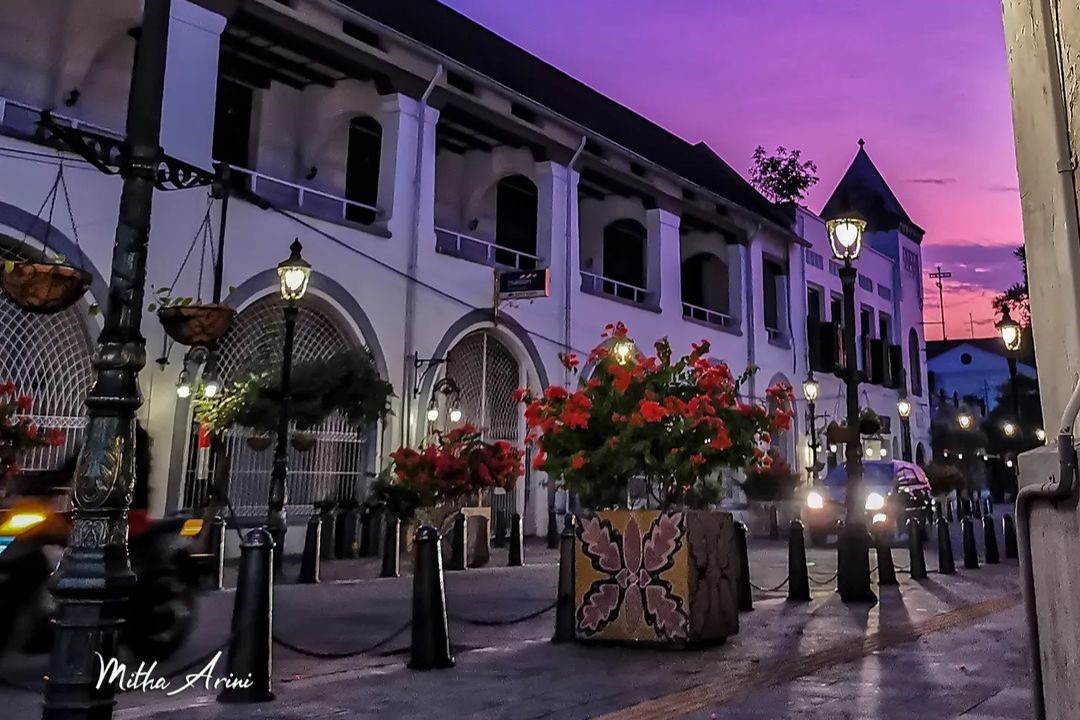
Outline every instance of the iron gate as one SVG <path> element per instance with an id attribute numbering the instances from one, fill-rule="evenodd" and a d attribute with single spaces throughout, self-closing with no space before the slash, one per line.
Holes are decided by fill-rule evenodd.
<path id="1" fill-rule="evenodd" d="M 303 431 L 315 441 L 311 449 L 301 452 L 290 445 L 287 512 L 298 517 L 312 514 L 314 501 L 329 500 L 361 499 L 365 493 L 368 445 L 366 433 L 350 426 L 335 414 L 319 425 Z M 280 367 L 284 344 L 284 317 L 280 299 L 275 295 L 260 299 L 239 313 L 227 336 L 221 341 L 218 351 L 218 373 L 224 384 L 268 369 Z M 256 434 L 246 428 L 234 427 L 225 433 L 223 458 L 229 463 L 229 497 L 238 515 L 257 516 L 265 513 L 273 455 L 272 447 L 252 447 Z M 317 299 L 308 298 L 300 308 L 295 328 L 294 364 L 324 358 L 353 345 L 326 311 L 319 307 Z M 191 446 L 182 501 L 186 509 L 199 509 L 206 505 L 213 469 L 200 463 L 198 427 L 193 424 Z"/>

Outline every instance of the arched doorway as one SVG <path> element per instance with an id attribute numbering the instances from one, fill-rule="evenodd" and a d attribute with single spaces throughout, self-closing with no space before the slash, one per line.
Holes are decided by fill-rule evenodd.
<path id="1" fill-rule="evenodd" d="M 289 447 L 288 512 L 300 516 L 311 515 L 314 503 L 326 499 L 340 500 L 358 499 L 363 496 L 370 459 L 372 431 L 358 431 L 337 415 L 306 431 L 315 438 L 313 448 L 302 452 Z M 218 374 L 225 387 L 254 373 L 280 369 L 284 344 L 284 319 L 281 301 L 276 294 L 260 298 L 241 311 L 218 348 Z M 238 515 L 260 515 L 265 512 L 273 454 L 270 449 L 254 449 L 247 440 L 255 434 L 246 428 L 236 427 L 226 432 L 224 445 L 229 464 L 229 497 Z M 334 308 L 310 293 L 301 304 L 296 324 L 293 358 L 294 367 L 302 362 L 325 358 L 359 343 L 342 329 Z M 182 501 L 184 508 L 197 508 L 206 504 L 209 472 L 198 467 L 196 442 L 192 442 L 192 449 Z"/>
<path id="2" fill-rule="evenodd" d="M 53 315 L 37 315 L 21 309 L 0 292 L 0 382 L 10 381 L 15 384 L 17 393 L 33 396 L 31 414 L 40 427 L 62 429 L 66 442 L 63 446 L 38 449 L 23 459 L 22 466 L 27 471 L 47 469 L 58 466 L 79 447 L 86 424 L 85 400 L 93 379 L 91 360 L 93 347 L 85 322 L 87 308 L 81 303 Z M 0 245 L 0 260 L 30 260 L 30 255 Z"/>
<path id="3" fill-rule="evenodd" d="M 460 390 L 462 422 L 478 426 L 487 441 L 505 440 L 518 448 L 523 442 L 523 411 L 512 399 L 514 390 L 526 384 L 522 366 L 509 348 L 491 332 L 479 330 L 466 335 L 448 352 L 446 376 L 454 381 Z M 492 509 L 493 530 L 499 514 L 504 527 L 509 527 L 509 517 L 513 512 L 523 512 L 529 483 L 528 474 L 518 482 L 512 492 L 493 494 L 488 500 Z"/>

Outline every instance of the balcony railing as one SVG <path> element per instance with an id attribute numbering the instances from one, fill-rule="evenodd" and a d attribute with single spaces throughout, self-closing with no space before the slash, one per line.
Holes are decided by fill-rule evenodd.
<path id="1" fill-rule="evenodd" d="M 707 308 L 689 303 L 683 301 L 682 306 L 682 314 L 684 318 L 693 320 L 715 326 L 725 328 L 729 328 L 735 326 L 735 320 L 732 316 Z"/>
<path id="2" fill-rule="evenodd" d="M 435 227 L 436 252 L 463 259 L 483 265 L 508 267 L 520 270 L 535 270 L 541 259 L 536 255 L 498 245 L 498 244 L 443 228 Z"/>
<path id="3" fill-rule="evenodd" d="M 603 295 L 618 298 L 639 304 L 646 304 L 649 297 L 649 290 L 635 285 L 618 281 L 588 272 L 582 271 L 582 291 L 594 295 Z"/>
<path id="4" fill-rule="evenodd" d="M 6 134 L 29 139 L 33 139 L 39 135 L 40 129 L 38 125 L 43 109 L 20 101 L 0 96 L 0 128 Z M 87 129 L 100 134 L 115 138 L 122 138 L 122 133 L 114 129 L 108 128 L 58 113 L 52 112 L 51 117 L 57 124 L 75 128 Z"/>
<path id="5" fill-rule="evenodd" d="M 310 188 L 243 167 L 227 165 L 234 176 L 245 179 L 247 188 L 253 193 L 275 204 L 292 206 L 308 214 L 331 220 L 356 222 L 362 224 L 371 224 L 381 217 L 381 212 L 375 207 L 326 192 Z"/>

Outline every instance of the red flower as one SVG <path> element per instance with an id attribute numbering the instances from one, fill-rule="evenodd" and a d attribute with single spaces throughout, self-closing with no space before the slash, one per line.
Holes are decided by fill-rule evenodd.
<path id="1" fill-rule="evenodd" d="M 546 453 L 542 450 L 540 450 L 533 459 L 532 464 L 533 469 L 542 470 L 543 466 L 546 461 Z"/>
<path id="2" fill-rule="evenodd" d="M 545 389 L 544 393 L 546 400 L 553 401 L 563 400 L 567 398 L 569 394 L 567 390 L 561 386 L 553 385 Z"/>
<path id="3" fill-rule="evenodd" d="M 31 439 L 36 439 L 39 433 L 39 429 L 37 425 L 31 423 L 26 426 L 25 432 L 27 437 Z"/>
<path id="4" fill-rule="evenodd" d="M 14 393 L 16 388 L 14 382 L 8 381 L 0 384 L 0 398 Z"/>
<path id="5" fill-rule="evenodd" d="M 528 388 L 518 388 L 513 391 L 512 399 L 515 404 L 518 404 L 524 401 L 528 396 L 529 392 Z"/>
<path id="6" fill-rule="evenodd" d="M 27 395 L 20 395 L 16 401 L 16 405 L 19 412 L 24 413 L 28 413 L 31 411 L 33 403 L 31 396 Z"/>
<path id="7" fill-rule="evenodd" d="M 65 444 L 65 435 L 63 431 L 57 428 L 53 428 L 48 431 L 46 435 L 46 439 L 49 445 L 56 447 L 61 446 Z"/>
<path id="8" fill-rule="evenodd" d="M 705 460 L 704 455 L 700 453 L 696 453 L 690 457 L 690 462 L 695 465 L 699 465 L 704 464 Z"/>
<path id="9" fill-rule="evenodd" d="M 612 385 L 619 393 L 625 393 L 632 381 L 632 377 L 630 371 L 618 364 L 613 364 L 607 369 L 612 378 Z"/>
<path id="10" fill-rule="evenodd" d="M 657 402 L 653 401 L 644 401 L 638 406 L 642 416 L 647 422 L 654 423 L 659 421 L 669 416 L 670 412 Z"/>
<path id="11" fill-rule="evenodd" d="M 575 353 L 571 352 L 566 353 L 559 354 L 559 359 L 564 367 L 571 370 L 575 370 L 579 366 L 580 362 Z"/>
<path id="12" fill-rule="evenodd" d="M 571 460 L 571 469 L 575 470 L 579 470 L 586 465 L 586 459 L 583 452 L 579 452 L 575 454 Z"/>

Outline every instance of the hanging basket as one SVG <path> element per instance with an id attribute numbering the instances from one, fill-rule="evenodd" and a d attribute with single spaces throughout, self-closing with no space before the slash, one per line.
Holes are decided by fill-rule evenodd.
<path id="1" fill-rule="evenodd" d="M 881 432 L 882 424 L 881 419 L 877 414 L 872 411 L 865 411 L 860 415 L 859 427 L 860 433 L 864 435 L 875 435 Z"/>
<path id="2" fill-rule="evenodd" d="M 826 439 L 829 444 L 841 444 L 847 442 L 847 430 L 846 426 L 842 425 L 835 421 L 831 421 L 826 429 Z"/>
<path id="3" fill-rule="evenodd" d="M 237 312 L 234 308 L 221 304 L 192 304 L 180 306 L 169 306 L 159 309 L 157 314 L 165 332 L 178 343 L 189 346 L 205 346 L 223 337 L 230 327 Z"/>
<path id="4" fill-rule="evenodd" d="M 300 452 L 307 452 L 314 448 L 317 441 L 316 436 L 310 433 L 295 433 L 290 436 L 290 443 L 294 449 Z"/>
<path id="5" fill-rule="evenodd" d="M 249 448 L 257 452 L 262 452 L 270 448 L 273 439 L 267 435 L 258 435 L 256 436 L 249 436 L 245 438 L 245 442 Z"/>
<path id="6" fill-rule="evenodd" d="M 54 314 L 73 306 L 90 288 L 91 276 L 87 271 L 65 264 L 30 262 L 16 262 L 0 272 L 0 286 L 13 303 L 23 309 L 36 314 Z"/>

